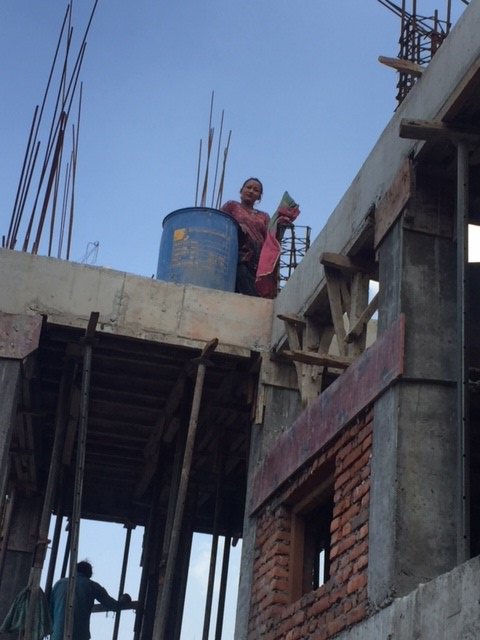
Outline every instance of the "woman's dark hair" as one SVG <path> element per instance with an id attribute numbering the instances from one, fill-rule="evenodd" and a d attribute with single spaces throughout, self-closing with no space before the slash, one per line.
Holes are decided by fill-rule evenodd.
<path id="1" fill-rule="evenodd" d="M 246 179 L 242 185 L 240 191 L 242 191 L 242 190 L 249 181 L 254 181 L 258 183 L 260 187 L 260 195 L 263 195 L 263 185 L 261 181 L 257 178 L 255 177 L 251 177 L 247 179 Z"/>

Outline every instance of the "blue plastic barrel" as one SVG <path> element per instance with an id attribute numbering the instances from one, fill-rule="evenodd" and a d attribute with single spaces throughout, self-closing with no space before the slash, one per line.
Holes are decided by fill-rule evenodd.
<path id="1" fill-rule="evenodd" d="M 163 221 L 163 231 L 161 239 L 157 272 L 157 279 L 184 284 L 188 284 L 234 292 L 238 254 L 238 241 L 237 222 L 227 214 L 215 209 L 203 207 L 193 207 L 176 210 L 165 217 Z"/>

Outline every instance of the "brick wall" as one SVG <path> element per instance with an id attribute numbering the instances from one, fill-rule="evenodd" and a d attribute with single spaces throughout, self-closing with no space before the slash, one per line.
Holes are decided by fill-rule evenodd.
<path id="1" fill-rule="evenodd" d="M 326 640 L 367 616 L 368 517 L 372 431 L 372 413 L 368 412 L 354 424 L 349 426 L 312 461 L 307 466 L 297 478 L 292 479 L 287 490 L 273 499 L 258 516 L 248 639 L 253 640 Z M 330 564 L 330 577 L 324 585 L 292 602 L 291 589 L 291 573 L 292 513 L 297 495 L 306 487 L 312 491 L 312 481 L 326 466 L 333 467 L 334 485 L 334 506 L 331 527 Z"/>

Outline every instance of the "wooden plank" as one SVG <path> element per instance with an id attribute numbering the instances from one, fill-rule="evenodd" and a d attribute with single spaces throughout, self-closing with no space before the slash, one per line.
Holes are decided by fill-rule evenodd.
<path id="1" fill-rule="evenodd" d="M 366 327 L 366 325 L 378 308 L 379 293 L 377 292 L 358 319 L 356 323 L 350 331 L 346 334 L 345 341 L 348 343 L 350 343 L 356 339 Z"/>
<path id="2" fill-rule="evenodd" d="M 375 212 L 375 236 L 374 243 L 376 249 L 388 231 L 398 218 L 409 201 L 413 193 L 414 187 L 414 172 L 411 158 L 407 158 L 396 175 L 391 184 L 377 205 Z"/>
<path id="3" fill-rule="evenodd" d="M 353 362 L 353 358 L 330 355 L 330 354 L 296 350 L 287 350 L 279 353 L 278 358 L 284 358 L 291 361 L 324 367 L 330 367 L 342 369 L 346 369 Z"/>
<path id="4" fill-rule="evenodd" d="M 282 320 L 283 320 L 287 323 L 303 327 L 307 325 L 305 318 L 302 317 L 298 315 L 292 314 L 278 314 L 277 317 Z"/>
<path id="5" fill-rule="evenodd" d="M 405 319 L 403 315 L 339 377 L 308 406 L 288 429 L 284 431 L 267 454 L 262 464 L 253 476 L 251 498 L 248 508 L 251 515 L 257 511 L 266 501 L 277 490 L 334 438 L 366 408 L 380 396 L 403 374 L 404 366 L 405 336 Z"/>
<path id="6" fill-rule="evenodd" d="M 354 274 L 360 272 L 369 274 L 375 269 L 374 266 L 364 261 L 356 259 L 340 254 L 329 252 L 323 252 L 320 256 L 320 263 L 326 267 L 334 268 L 348 274 Z"/>
<path id="7" fill-rule="evenodd" d="M 369 284 L 369 279 L 367 275 L 362 273 L 357 273 L 352 277 L 351 290 L 351 301 L 348 314 L 349 322 L 349 329 L 356 325 L 363 311 L 368 304 Z M 345 335 L 345 343 L 348 345 L 347 350 L 347 355 L 351 357 L 355 357 L 359 355 L 364 351 L 366 344 L 366 324 L 355 337 L 355 339 L 348 343 Z"/>
<path id="8" fill-rule="evenodd" d="M 449 139 L 453 141 L 457 138 L 467 139 L 474 143 L 480 142 L 480 129 L 469 126 L 463 127 L 457 126 L 453 127 L 439 121 L 429 121 L 418 119 L 401 119 L 399 134 L 401 138 L 428 141 L 445 140 Z"/>
<path id="9" fill-rule="evenodd" d="M 380 63 L 390 67 L 400 72 L 407 73 L 417 78 L 422 76 L 426 68 L 418 64 L 409 60 L 402 59 L 383 56 L 379 56 L 378 60 Z"/>
<path id="10" fill-rule="evenodd" d="M 325 270 L 326 281 L 332 319 L 338 344 L 338 348 L 341 356 L 346 356 L 346 351 L 345 336 L 346 334 L 343 317 L 343 309 L 341 295 L 340 277 L 337 271 L 326 267 Z"/>

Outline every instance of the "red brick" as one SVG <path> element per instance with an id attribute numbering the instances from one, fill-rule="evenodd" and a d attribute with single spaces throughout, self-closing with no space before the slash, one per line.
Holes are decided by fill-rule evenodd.
<path id="1" fill-rule="evenodd" d="M 343 629 L 344 629 L 347 624 L 346 620 L 346 616 L 340 615 L 327 624 L 327 630 L 330 637 L 338 633 Z"/>
<path id="2" fill-rule="evenodd" d="M 350 579 L 347 585 L 347 594 L 351 594 L 365 586 L 367 583 L 367 576 L 364 574 L 360 574 Z"/>
<path id="3" fill-rule="evenodd" d="M 357 623 L 361 621 L 366 615 L 366 609 L 364 605 L 358 606 L 347 614 L 347 624 L 352 625 Z"/>

